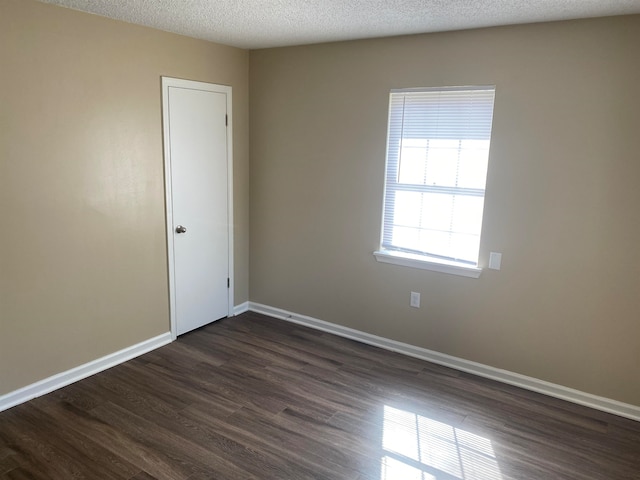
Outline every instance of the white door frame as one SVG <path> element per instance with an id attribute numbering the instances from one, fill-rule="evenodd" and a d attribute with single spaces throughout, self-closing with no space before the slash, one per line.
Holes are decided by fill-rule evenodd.
<path id="1" fill-rule="evenodd" d="M 171 336 L 174 341 L 177 337 L 177 321 L 175 307 L 176 303 L 175 282 L 173 217 L 172 204 L 172 177 L 169 122 L 169 88 L 174 87 L 221 93 L 226 95 L 227 124 L 226 135 L 227 167 L 228 243 L 229 258 L 228 271 L 229 278 L 228 299 L 228 317 L 233 316 L 234 308 L 234 291 L 233 210 L 233 187 L 232 108 L 232 87 L 228 86 L 174 78 L 162 76 L 162 112 L 164 155 L 166 230 L 168 263 L 170 320 Z"/>

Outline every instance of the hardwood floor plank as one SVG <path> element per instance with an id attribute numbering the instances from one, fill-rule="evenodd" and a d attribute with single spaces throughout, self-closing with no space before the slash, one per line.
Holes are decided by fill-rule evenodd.
<path id="1" fill-rule="evenodd" d="M 157 480 L 157 478 L 148 474 L 147 472 L 139 472 L 134 476 L 129 479 L 132 480 Z"/>
<path id="2" fill-rule="evenodd" d="M 186 438 L 176 434 L 165 427 L 146 420 L 130 411 L 110 403 L 96 408 L 91 412 L 99 419 L 124 432 L 141 445 L 150 451 L 157 452 L 166 464 L 171 465 L 180 472 L 181 476 L 187 478 L 197 473 L 205 473 L 211 465 L 224 478 L 237 480 L 251 478 L 248 472 L 229 461 L 215 449 L 209 451 L 190 438 Z"/>
<path id="3" fill-rule="evenodd" d="M 51 429 L 47 427 L 46 420 L 40 419 L 34 419 L 37 411 L 33 408 L 23 408 L 19 406 L 10 413 L 14 415 L 3 415 L 0 429 L 4 435 L 11 435 L 13 439 L 12 448 L 17 452 L 16 459 L 22 469 L 28 466 L 34 476 L 40 478 L 63 478 L 86 479 L 94 478 L 96 474 L 84 460 L 79 462 L 75 460 L 81 450 L 76 446 L 70 445 L 62 439 L 57 431 L 55 435 L 51 435 Z M 105 479 L 119 478 L 105 469 Z"/>
<path id="4" fill-rule="evenodd" d="M 234 318 L 222 320 L 180 337 L 178 341 L 111 369 L 0 414 L 0 479 L 65 480 L 69 479 L 132 480 L 402 480 L 417 478 L 444 480 L 640 480 L 640 423 L 328 334 L 250 312 Z"/>
<path id="5" fill-rule="evenodd" d="M 15 452 L 11 456 L 8 455 L 3 458 L 0 458 L 0 475 L 4 475 L 11 471 L 19 468 L 20 466 L 16 459 Z"/>
<path id="6" fill-rule="evenodd" d="M 173 461 L 165 455 L 163 449 L 155 450 L 149 447 L 145 442 L 141 442 L 129 435 L 128 431 L 108 423 L 98 417 L 93 412 L 87 412 L 69 404 L 63 402 L 54 407 L 45 406 L 43 409 L 49 414 L 52 420 L 62 427 L 72 429 L 77 435 L 93 438 L 113 454 L 121 457 L 137 466 L 143 471 L 160 478 L 172 480 L 184 480 L 188 475 L 183 465 Z"/>
<path id="7" fill-rule="evenodd" d="M 216 418 L 198 408 L 189 408 L 181 414 L 191 423 L 199 426 L 200 434 L 205 439 L 213 439 L 222 445 L 218 450 L 225 454 L 231 461 L 240 465 L 258 478 L 282 478 L 313 479 L 318 478 L 319 473 L 303 462 L 295 462 L 291 460 L 290 452 L 284 452 L 270 441 L 264 441 L 261 436 L 255 436 L 242 428 L 234 428 L 235 422 L 231 419 L 224 421 Z M 257 412 L 252 409 L 252 415 L 264 414 L 271 417 L 269 412 Z"/>
<path id="8" fill-rule="evenodd" d="M 82 465 L 88 471 L 87 478 L 94 478 L 98 477 L 106 479 L 112 478 L 116 479 L 129 477 L 139 472 L 139 468 L 119 455 L 114 454 L 94 440 L 85 436 L 79 436 L 69 429 L 63 428 L 51 423 L 49 414 L 39 406 L 46 402 L 46 398 L 34 402 L 35 410 L 32 415 L 23 415 L 21 419 L 25 419 L 38 426 L 40 434 L 56 438 L 56 449 L 65 451 L 77 463 L 82 458 Z"/>
<path id="9" fill-rule="evenodd" d="M 353 470 L 345 467 L 340 463 L 336 463 L 332 457 L 323 455 L 328 452 L 328 447 L 310 437 L 304 432 L 287 430 L 274 423 L 275 416 L 269 412 L 246 408 L 241 409 L 223 423 L 209 417 L 206 413 L 199 410 L 191 408 L 187 410 L 202 422 L 206 422 L 219 431 L 241 443 L 248 443 L 253 444 L 254 448 L 270 452 L 280 457 L 289 459 L 305 469 L 313 472 L 313 479 L 350 479 L 355 477 Z M 262 476 L 266 479 L 276 479 L 281 477 Z"/>

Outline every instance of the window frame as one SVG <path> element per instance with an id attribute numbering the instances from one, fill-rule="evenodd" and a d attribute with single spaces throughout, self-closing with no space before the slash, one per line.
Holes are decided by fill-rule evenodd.
<path id="1" fill-rule="evenodd" d="M 489 151 L 491 142 L 491 133 L 495 103 L 495 85 L 475 85 L 473 86 L 408 88 L 402 89 L 391 89 L 389 96 L 389 104 L 387 128 L 387 141 L 385 154 L 384 189 L 382 212 L 382 218 L 379 249 L 374 252 L 375 259 L 380 262 L 440 272 L 474 278 L 478 278 L 483 270 L 480 266 L 480 245 L 478 245 L 478 254 L 476 263 L 446 258 L 424 252 L 416 252 L 405 248 L 389 246 L 385 233 L 389 234 L 389 228 L 385 223 L 387 206 L 391 203 L 387 199 L 390 193 L 389 185 L 399 185 L 398 181 L 389 182 L 389 175 L 392 171 L 399 175 L 400 156 L 395 162 L 395 169 L 390 169 L 390 162 L 394 161 L 390 153 L 392 137 L 391 130 L 392 116 L 398 113 L 393 110 L 394 94 L 463 91 L 492 91 L 491 118 L 489 122 Z M 422 193 L 444 193 L 450 195 L 460 195 L 481 196 L 484 202 L 486 191 L 486 176 L 484 188 L 452 187 L 403 184 L 400 188 L 394 187 L 391 194 L 395 195 L 399 191 L 416 191 Z M 478 241 L 482 240 L 482 226 L 480 226 Z"/>

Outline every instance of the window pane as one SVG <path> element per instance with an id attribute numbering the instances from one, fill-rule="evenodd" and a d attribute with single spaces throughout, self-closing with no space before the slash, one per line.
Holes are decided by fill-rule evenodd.
<path id="1" fill-rule="evenodd" d="M 487 172 L 489 149 L 489 141 L 465 140 L 461 142 L 460 160 L 457 186 L 464 188 L 472 188 L 483 189 L 485 188 Z"/>
<path id="2" fill-rule="evenodd" d="M 397 191 L 395 199 L 394 218 L 393 223 L 397 225 L 415 227 L 415 228 L 420 227 L 422 206 L 421 198 L 422 194 L 418 192 Z"/>
<path id="3" fill-rule="evenodd" d="M 458 195 L 453 197 L 453 210 L 451 226 L 451 231 L 477 235 L 479 236 L 481 231 L 484 197 Z"/>
<path id="4" fill-rule="evenodd" d="M 471 140 L 467 139 L 461 141 L 461 149 L 467 149 L 484 150 L 488 152 L 490 145 L 490 140 Z"/>
<path id="5" fill-rule="evenodd" d="M 428 140 L 421 138 L 406 138 L 406 137 L 402 139 L 402 145 L 403 147 L 412 148 L 420 148 L 425 149 L 428 145 Z"/>
<path id="6" fill-rule="evenodd" d="M 451 237 L 451 247 L 450 247 L 455 254 L 450 256 L 457 259 L 467 261 L 476 261 L 477 257 L 478 257 L 480 236 L 461 234 L 452 234 Z"/>
<path id="7" fill-rule="evenodd" d="M 484 201 L 483 197 L 407 191 L 397 191 L 395 197 L 391 245 L 403 249 L 423 252 L 432 255 L 473 262 L 477 259 Z"/>
<path id="8" fill-rule="evenodd" d="M 450 149 L 457 150 L 459 147 L 460 141 L 456 139 L 452 140 L 448 139 L 433 139 L 433 138 L 429 140 L 429 147 L 436 149 Z"/>
<path id="9" fill-rule="evenodd" d="M 422 230 L 420 236 L 420 248 L 419 250 L 431 255 L 445 257 L 453 258 L 451 247 L 451 236 L 449 232 L 445 232 L 434 230 Z"/>
<path id="10" fill-rule="evenodd" d="M 393 245 L 399 248 L 412 250 L 421 251 L 420 244 L 420 230 L 416 228 L 396 226 L 394 226 L 392 230 L 392 245 Z"/>
<path id="11" fill-rule="evenodd" d="M 440 186 L 456 186 L 459 152 L 458 146 L 459 141 L 430 140 L 427 158 L 427 167 L 426 184 Z M 447 143 L 450 146 L 439 146 Z"/>
<path id="12" fill-rule="evenodd" d="M 424 184 L 426 161 L 426 148 L 422 147 L 408 147 L 403 145 L 401 152 L 399 177 L 398 182 L 405 184 Z"/>
<path id="13" fill-rule="evenodd" d="M 427 229 L 447 232 L 450 230 L 453 218 L 454 208 L 453 195 L 442 194 L 426 193 L 422 195 L 422 208 L 421 223 L 422 227 Z"/>

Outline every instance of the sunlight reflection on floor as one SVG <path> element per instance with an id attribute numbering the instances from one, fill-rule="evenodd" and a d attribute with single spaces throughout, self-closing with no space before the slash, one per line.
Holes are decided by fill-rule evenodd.
<path id="1" fill-rule="evenodd" d="M 384 406 L 383 434 L 382 439 L 383 455 L 381 461 L 381 480 L 501 480 L 502 477 L 491 441 L 485 438 L 415 413 L 391 407 Z"/>

